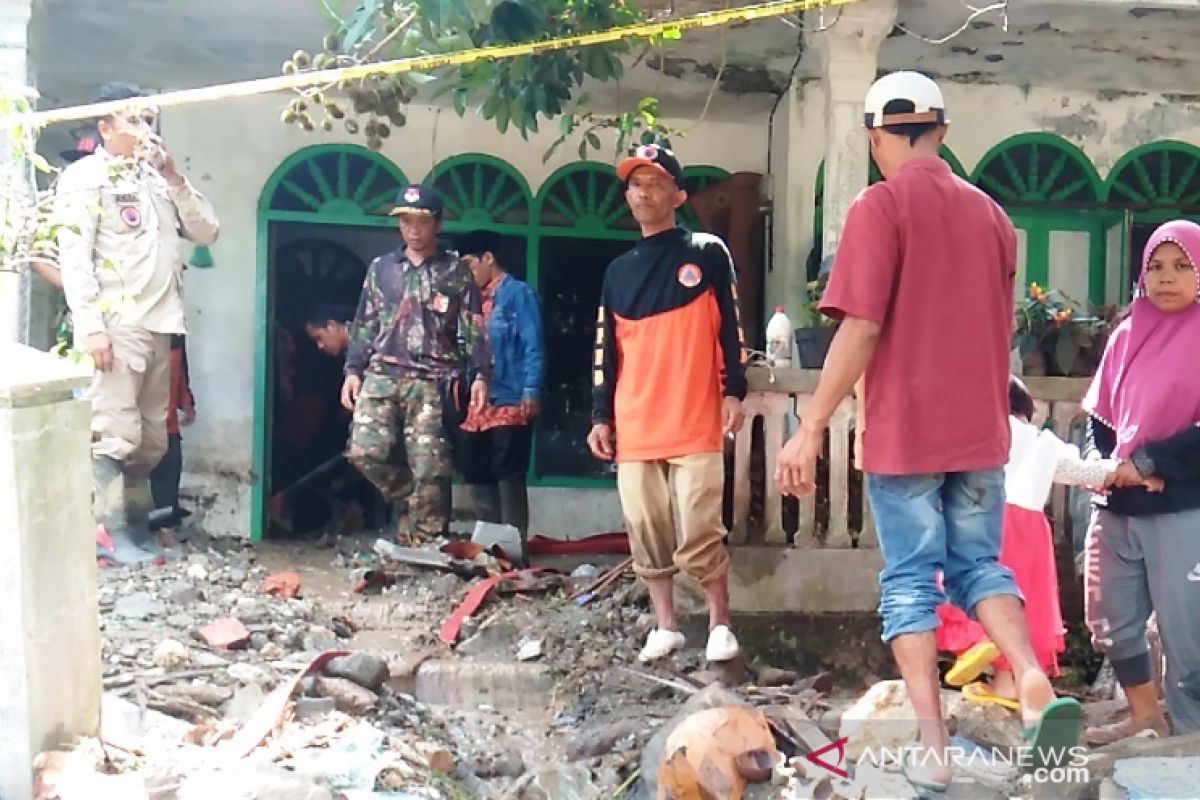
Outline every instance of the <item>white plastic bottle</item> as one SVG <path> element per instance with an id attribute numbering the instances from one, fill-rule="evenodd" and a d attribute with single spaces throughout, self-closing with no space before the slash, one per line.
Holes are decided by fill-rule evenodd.
<path id="1" fill-rule="evenodd" d="M 782 306 L 777 306 L 766 327 L 767 353 L 773 364 L 782 367 L 791 365 L 791 345 L 792 327 L 789 319 Z"/>

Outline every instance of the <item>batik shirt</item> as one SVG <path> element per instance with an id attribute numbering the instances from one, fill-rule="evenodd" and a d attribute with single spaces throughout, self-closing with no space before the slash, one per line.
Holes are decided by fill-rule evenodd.
<path id="1" fill-rule="evenodd" d="M 345 374 L 361 376 L 369 369 L 399 376 L 438 378 L 448 375 L 466 366 L 469 377 L 490 378 L 491 357 L 483 324 L 481 295 L 468 268 L 449 252 L 440 251 L 417 266 L 410 262 L 403 248 L 376 258 L 368 269 L 355 318 L 350 331 L 350 343 L 345 366 Z"/>

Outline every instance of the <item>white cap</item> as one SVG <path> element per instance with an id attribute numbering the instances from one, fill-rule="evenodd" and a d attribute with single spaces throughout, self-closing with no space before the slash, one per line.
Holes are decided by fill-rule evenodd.
<path id="1" fill-rule="evenodd" d="M 866 94 L 864 123 L 867 128 L 878 128 L 889 125 L 929 123 L 947 124 L 944 99 L 941 90 L 931 78 L 913 71 L 899 71 L 884 76 L 875 81 Z M 884 110 L 888 103 L 899 100 L 908 101 L 914 106 L 912 112 L 884 115 Z"/>

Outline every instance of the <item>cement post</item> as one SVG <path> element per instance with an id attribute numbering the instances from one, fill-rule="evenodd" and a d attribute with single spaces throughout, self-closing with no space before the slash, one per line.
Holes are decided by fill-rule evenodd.
<path id="1" fill-rule="evenodd" d="M 28 30 L 32 9 L 32 0 L 0 0 L 0 90 L 10 94 L 29 86 Z M 0 342 L 14 342 L 23 336 L 22 300 L 26 293 L 22 278 L 24 270 L 12 271 L 0 268 Z M 29 170 L 26 165 L 13 163 L 10 155 L 6 136 L 0 135 L 0 190 L 8 192 L 11 185 L 29 184 Z M 32 194 L 32 184 L 27 187 Z"/>
<path id="2" fill-rule="evenodd" d="M 78 736 L 96 736 L 99 728 L 101 693 L 101 645 L 91 502 L 90 404 L 72 394 L 90 381 L 90 370 L 18 344 L 0 341 L 0 513 L 0 646 L 0 799 L 32 798 L 32 762 L 38 753 L 65 745 Z"/>
<path id="3" fill-rule="evenodd" d="M 841 18 L 830 28 L 819 35 L 827 109 L 823 223 L 823 253 L 827 256 L 835 254 L 847 211 L 856 196 L 868 183 L 869 145 L 863 130 L 863 101 L 867 90 L 876 77 L 879 45 L 894 28 L 897 9 L 896 0 L 864 0 L 845 7 Z"/>

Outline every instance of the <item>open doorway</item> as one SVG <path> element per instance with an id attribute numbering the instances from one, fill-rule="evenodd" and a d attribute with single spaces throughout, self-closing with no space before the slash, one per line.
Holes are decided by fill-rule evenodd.
<path id="1" fill-rule="evenodd" d="M 368 264 L 375 256 L 398 245 L 395 231 L 383 228 L 273 223 L 270 232 L 268 332 L 272 346 L 269 394 L 271 401 L 265 432 L 270 464 L 265 479 L 267 518 L 266 536 L 313 538 L 328 530 L 384 524 L 390 513 L 378 493 L 343 457 L 352 415 L 339 405 L 345 355 L 324 355 L 307 336 L 306 324 L 315 312 L 328 313 L 347 323 L 353 319 Z"/>

